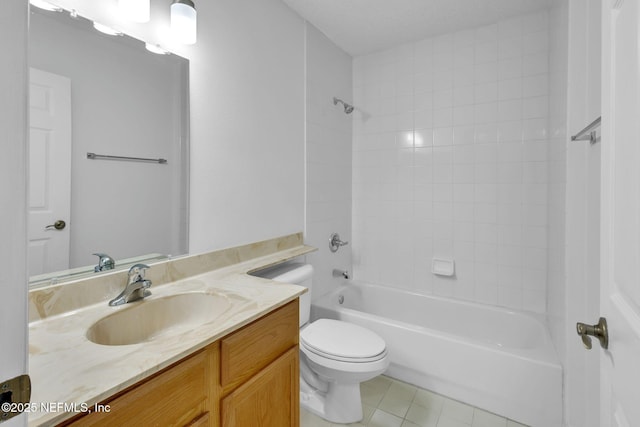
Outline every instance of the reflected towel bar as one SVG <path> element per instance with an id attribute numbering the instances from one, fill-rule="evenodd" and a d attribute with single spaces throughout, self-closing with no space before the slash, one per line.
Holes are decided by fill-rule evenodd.
<path id="1" fill-rule="evenodd" d="M 595 144 L 597 141 L 597 137 L 595 129 L 599 127 L 601 123 L 601 117 L 599 117 L 583 129 L 575 135 L 571 137 L 571 141 L 578 141 L 589 140 L 591 144 Z"/>
<path id="2" fill-rule="evenodd" d="M 135 161 L 142 162 L 149 162 L 163 164 L 167 164 L 167 160 L 162 158 L 154 159 L 150 158 L 128 157 L 122 156 L 104 155 L 87 152 L 87 159 L 94 159 L 117 160 Z"/>

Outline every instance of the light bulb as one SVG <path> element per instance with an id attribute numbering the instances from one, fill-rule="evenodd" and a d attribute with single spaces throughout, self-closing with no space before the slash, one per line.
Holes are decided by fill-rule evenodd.
<path id="1" fill-rule="evenodd" d="M 156 44 L 146 43 L 145 44 L 145 48 L 149 51 L 156 54 L 166 55 L 170 52 L 164 49 L 160 46 Z"/>
<path id="2" fill-rule="evenodd" d="M 171 6 L 171 31 L 176 40 L 184 44 L 192 44 L 196 43 L 197 35 L 197 13 L 194 4 L 191 0 L 174 0 Z"/>
<path id="3" fill-rule="evenodd" d="M 54 11 L 59 12 L 63 10 L 63 9 L 58 6 L 55 5 L 43 0 L 30 0 L 30 4 L 41 9 L 49 11 Z"/>
<path id="4" fill-rule="evenodd" d="M 123 35 L 123 33 L 119 31 L 100 23 L 94 21 L 93 23 L 93 27 L 97 30 L 105 34 L 115 36 L 119 36 Z"/>
<path id="5" fill-rule="evenodd" d="M 119 0 L 118 5 L 120 11 L 126 19 L 133 21 L 133 22 L 144 23 L 148 22 L 150 19 L 150 0 Z"/>

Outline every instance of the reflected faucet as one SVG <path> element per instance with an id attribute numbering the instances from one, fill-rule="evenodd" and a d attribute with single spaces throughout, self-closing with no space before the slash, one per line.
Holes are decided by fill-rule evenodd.
<path id="1" fill-rule="evenodd" d="M 151 293 L 148 289 L 153 283 L 149 280 L 144 279 L 145 271 L 150 266 L 143 264 L 135 264 L 130 269 L 128 273 L 128 282 L 124 290 L 115 298 L 109 302 L 109 306 L 116 306 L 139 300 L 151 295 Z"/>
<path id="2" fill-rule="evenodd" d="M 99 257 L 98 266 L 97 264 L 94 268 L 94 272 L 98 272 L 108 270 L 114 269 L 115 265 L 115 260 L 108 255 L 103 253 L 95 253 L 92 255 L 95 255 Z"/>

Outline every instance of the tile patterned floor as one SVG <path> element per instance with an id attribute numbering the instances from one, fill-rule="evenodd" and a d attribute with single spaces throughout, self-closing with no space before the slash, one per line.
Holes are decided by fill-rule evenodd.
<path id="1" fill-rule="evenodd" d="M 362 384 L 361 389 L 363 404 L 364 418 L 361 423 L 347 424 L 351 426 L 386 427 L 527 427 L 513 421 L 417 387 L 385 376 L 380 376 Z M 313 414 L 301 409 L 301 427 L 328 427 L 345 426 L 342 424 L 332 424 Z"/>

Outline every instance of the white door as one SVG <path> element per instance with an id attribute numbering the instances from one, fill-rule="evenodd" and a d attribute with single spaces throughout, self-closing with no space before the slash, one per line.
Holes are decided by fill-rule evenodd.
<path id="1" fill-rule="evenodd" d="M 603 0 L 603 7 L 602 132 L 602 140 L 601 283 L 601 315 L 607 319 L 609 331 L 609 349 L 601 353 L 601 427 L 640 427 L 640 62 L 640 0 Z M 599 348 L 596 341 L 594 348 Z"/>
<path id="2" fill-rule="evenodd" d="M 31 276 L 49 272 L 68 269 L 69 267 L 71 158 L 71 107 L 70 80 L 65 77 L 31 68 L 30 75 L 29 181 L 28 214 L 28 254 L 29 272 Z"/>

